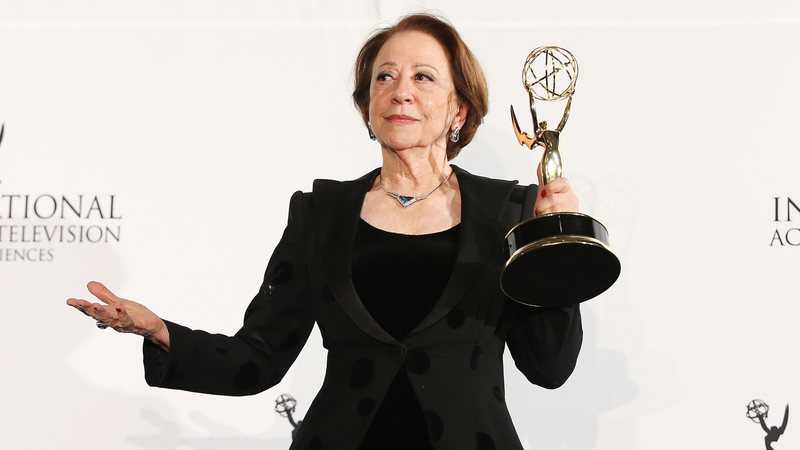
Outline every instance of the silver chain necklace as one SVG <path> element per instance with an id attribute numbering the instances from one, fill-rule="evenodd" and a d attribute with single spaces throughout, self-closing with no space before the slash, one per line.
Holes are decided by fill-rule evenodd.
<path id="1" fill-rule="evenodd" d="M 382 182 L 382 174 L 379 175 L 379 183 L 381 188 L 385 193 L 394 198 L 405 208 L 417 202 L 421 201 L 425 199 L 436 191 L 447 182 L 447 181 L 454 171 L 450 170 L 452 171 L 443 179 L 441 183 L 426 195 L 413 196 L 407 195 L 402 195 L 395 192 L 390 191 L 386 189 Z"/>

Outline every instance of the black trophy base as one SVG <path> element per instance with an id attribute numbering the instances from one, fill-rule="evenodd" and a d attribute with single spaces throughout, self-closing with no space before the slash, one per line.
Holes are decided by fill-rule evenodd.
<path id="1" fill-rule="evenodd" d="M 513 300 L 529 306 L 552 307 L 570 306 L 594 298 L 612 286 L 619 276 L 621 268 L 620 262 L 608 246 L 608 233 L 602 224 L 589 216 L 578 213 L 553 213 L 530 219 L 515 226 L 506 236 L 508 261 L 501 275 L 501 287 L 506 295 Z"/>

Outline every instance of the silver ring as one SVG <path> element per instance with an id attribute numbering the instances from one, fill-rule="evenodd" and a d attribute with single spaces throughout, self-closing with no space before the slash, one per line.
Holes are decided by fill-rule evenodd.
<path id="1" fill-rule="evenodd" d="M 105 329 L 109 327 L 109 325 L 103 322 L 99 321 L 95 323 L 97 324 L 96 325 L 100 330 Z"/>

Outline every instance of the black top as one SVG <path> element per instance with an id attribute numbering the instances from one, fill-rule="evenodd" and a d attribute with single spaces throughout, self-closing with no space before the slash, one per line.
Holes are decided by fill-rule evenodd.
<path id="1" fill-rule="evenodd" d="M 427 316 L 399 342 L 377 323 L 364 306 L 354 286 L 352 276 L 352 257 L 364 196 L 380 173 L 379 167 L 354 181 L 314 180 L 313 193 L 295 192 L 290 202 L 287 226 L 267 265 L 263 282 L 245 311 L 242 327 L 232 336 L 196 330 L 165 320 L 171 342 L 168 354 L 144 338 L 145 379 L 152 386 L 221 395 L 253 395 L 275 386 L 285 377 L 317 323 L 327 354 L 324 382 L 306 413 L 291 446 L 291 450 L 347 450 L 358 449 L 398 371 L 406 372 L 424 414 L 432 444 L 439 449 L 471 449 L 524 450 L 509 414 L 504 395 L 503 358 L 506 348 L 520 372 L 533 383 L 553 390 L 565 382 L 573 370 L 582 340 L 580 307 L 528 308 L 508 300 L 497 282 L 504 263 L 503 246 L 505 233 L 522 220 L 531 217 L 537 187 L 475 176 L 453 165 L 458 178 L 462 206 L 458 255 L 446 287 Z M 262 206 L 272 210 L 274 203 L 272 198 Z M 402 284 L 394 280 L 392 289 Z"/>
<path id="2" fill-rule="evenodd" d="M 352 275 L 354 285 L 363 304 L 379 325 L 400 341 L 415 328 L 428 314 L 441 295 L 452 272 L 457 255 L 459 236 L 459 225 L 445 231 L 422 235 L 405 235 L 377 229 L 361 219 L 358 226 L 353 256 Z M 431 449 L 424 415 L 405 370 L 400 369 L 375 415 L 360 448 L 362 450 Z"/>

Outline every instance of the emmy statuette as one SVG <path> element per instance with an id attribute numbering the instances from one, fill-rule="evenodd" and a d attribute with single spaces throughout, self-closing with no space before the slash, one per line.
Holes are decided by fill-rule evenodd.
<path id="1" fill-rule="evenodd" d="M 546 307 L 567 306 L 588 300 L 607 290 L 617 279 L 621 269 L 619 260 L 608 247 L 608 232 L 602 224 L 588 215 L 575 212 L 548 213 L 523 221 L 510 230 L 506 236 L 507 261 L 501 275 L 501 288 L 508 297 L 525 305 Z M 571 52 L 559 47 L 548 46 L 537 48 L 529 54 L 523 69 L 523 84 L 529 96 L 529 105 L 533 120 L 534 136 L 521 130 L 511 105 L 512 124 L 519 143 L 531 149 L 540 145 L 544 151 L 542 158 L 542 178 L 544 185 L 561 176 L 562 168 L 559 140 L 560 134 L 568 119 L 578 73 L 578 64 Z M 561 120 L 555 129 L 549 129 L 546 121 L 539 122 L 534 103 L 536 101 L 567 101 Z"/>
<path id="2" fill-rule="evenodd" d="M 292 426 L 291 437 L 294 439 L 299 428 L 303 421 L 295 421 L 293 414 L 295 412 L 296 402 L 295 398 L 288 394 L 281 394 L 275 401 L 275 406 L 274 411 L 283 417 L 286 417 Z"/>

